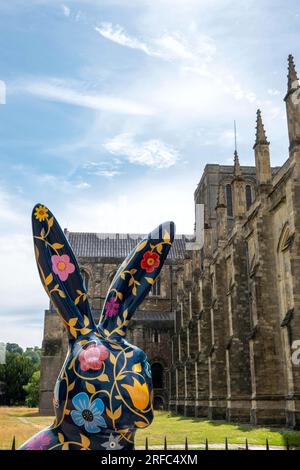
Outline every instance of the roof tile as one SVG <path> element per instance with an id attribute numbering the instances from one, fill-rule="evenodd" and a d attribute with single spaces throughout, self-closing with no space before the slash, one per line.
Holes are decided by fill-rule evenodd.
<path id="1" fill-rule="evenodd" d="M 129 254 L 139 241 L 143 239 L 145 235 L 137 234 L 100 233 L 71 232 L 65 231 L 66 235 L 73 249 L 76 256 L 81 257 L 90 257 L 117 258 L 124 259 Z M 180 235 L 176 235 L 168 257 L 172 259 L 184 259 L 185 246 L 186 242 L 191 240 L 191 236 Z"/>

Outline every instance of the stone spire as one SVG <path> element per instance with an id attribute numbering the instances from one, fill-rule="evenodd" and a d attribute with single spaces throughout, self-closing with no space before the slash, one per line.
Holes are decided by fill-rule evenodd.
<path id="1" fill-rule="evenodd" d="M 289 143 L 290 157 L 298 147 L 298 152 L 299 154 L 300 138 L 300 86 L 294 62 L 293 56 L 289 54 L 288 61 L 288 88 L 287 93 L 284 99 L 286 104 L 287 121 L 289 138 Z"/>
<path id="2" fill-rule="evenodd" d="M 293 56 L 290 54 L 288 57 L 288 89 L 288 93 L 291 91 L 296 90 L 299 86 L 299 82 L 295 66 Z"/>
<path id="3" fill-rule="evenodd" d="M 272 176 L 271 169 L 270 160 L 269 143 L 267 140 L 260 109 L 257 110 L 256 131 L 256 138 L 255 143 L 253 147 L 255 154 L 256 175 L 258 186 L 260 190 L 270 184 Z"/>
<path id="4" fill-rule="evenodd" d="M 269 143 L 267 140 L 266 131 L 265 133 L 264 125 L 262 121 L 262 118 L 260 109 L 257 110 L 256 130 L 256 138 L 255 145 L 261 144 L 266 145 L 270 144 Z"/>
<path id="5" fill-rule="evenodd" d="M 240 166 L 239 157 L 236 149 L 234 152 L 234 176 L 236 177 L 240 177 L 241 175 L 241 170 Z"/>
<path id="6" fill-rule="evenodd" d="M 233 211 L 234 219 L 239 219 L 243 217 L 246 211 L 245 188 L 245 181 L 242 175 L 238 154 L 236 149 L 234 155 L 234 165 L 233 172 L 232 189 L 233 207 Z"/>

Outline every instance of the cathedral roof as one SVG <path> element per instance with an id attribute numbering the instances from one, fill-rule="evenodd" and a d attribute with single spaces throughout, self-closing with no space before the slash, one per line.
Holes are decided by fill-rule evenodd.
<path id="1" fill-rule="evenodd" d="M 65 233 L 73 249 L 76 256 L 81 257 L 119 258 L 123 260 L 131 251 L 136 245 L 140 241 L 145 237 L 141 234 L 98 233 L 69 232 L 65 229 Z M 170 259 L 183 259 L 184 257 L 186 242 L 191 241 L 193 237 L 182 235 L 176 235 L 168 257 Z"/>
<path id="2" fill-rule="evenodd" d="M 145 309 L 146 310 L 137 310 L 134 315 L 132 319 L 132 324 L 147 324 L 148 326 L 159 327 L 173 327 L 174 323 L 174 318 L 175 312 L 157 311 Z"/>

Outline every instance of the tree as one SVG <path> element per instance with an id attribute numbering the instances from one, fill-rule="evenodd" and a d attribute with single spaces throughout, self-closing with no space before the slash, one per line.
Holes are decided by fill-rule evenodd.
<path id="1" fill-rule="evenodd" d="M 29 358 L 35 366 L 39 366 L 40 365 L 41 349 L 37 347 L 31 348 L 27 347 L 23 355 Z"/>
<path id="2" fill-rule="evenodd" d="M 27 385 L 32 375 L 36 370 L 36 367 L 29 358 L 16 353 L 7 352 L 6 357 L 6 364 L 0 365 L 0 381 L 4 382 L 5 400 L 7 405 L 19 405 L 25 403 L 25 395 L 24 385 Z"/>
<path id="3" fill-rule="evenodd" d="M 16 353 L 22 355 L 23 353 L 23 349 L 16 343 L 7 343 L 6 346 L 6 350 L 7 352 Z"/>
<path id="4" fill-rule="evenodd" d="M 26 405 L 30 407 L 34 407 L 38 406 L 39 401 L 39 397 L 40 375 L 40 371 L 37 371 L 33 373 L 33 374 L 27 385 L 23 386 L 23 389 L 25 390 L 26 396 L 26 400 L 25 398 Z"/>

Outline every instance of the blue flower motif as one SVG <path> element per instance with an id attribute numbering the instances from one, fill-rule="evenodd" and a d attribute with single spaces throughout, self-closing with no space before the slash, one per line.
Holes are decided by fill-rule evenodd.
<path id="1" fill-rule="evenodd" d="M 84 426 L 85 430 L 89 433 L 98 433 L 102 428 L 106 428 L 107 425 L 103 417 L 101 416 L 104 410 L 104 404 L 102 400 L 98 398 L 90 402 L 89 396 L 85 393 L 81 392 L 74 397 L 72 401 L 73 405 L 76 409 L 71 411 L 71 416 L 74 423 L 78 426 Z"/>

